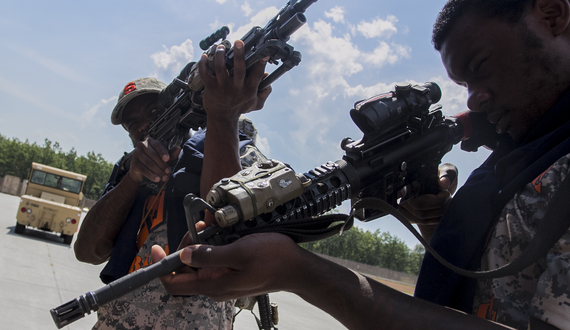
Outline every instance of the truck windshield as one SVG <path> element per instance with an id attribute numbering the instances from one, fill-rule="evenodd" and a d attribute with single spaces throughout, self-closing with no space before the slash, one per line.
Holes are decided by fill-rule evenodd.
<path id="1" fill-rule="evenodd" d="M 78 194 L 81 191 L 82 181 L 77 180 L 50 173 L 45 172 L 38 170 L 34 170 L 31 178 L 31 182 L 34 183 L 66 191 Z"/>

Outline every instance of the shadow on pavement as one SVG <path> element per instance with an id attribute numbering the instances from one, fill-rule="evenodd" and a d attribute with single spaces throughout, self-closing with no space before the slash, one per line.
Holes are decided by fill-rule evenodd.
<path id="1" fill-rule="evenodd" d="M 67 246 L 71 246 L 64 243 L 62 238 L 57 234 L 51 232 L 47 232 L 26 227 L 22 234 L 16 234 L 14 230 L 15 230 L 15 226 L 10 226 L 5 228 L 9 230 L 6 234 L 9 235 L 16 235 L 26 237 L 38 241 L 43 241 L 47 243 L 54 244 L 59 244 Z"/>

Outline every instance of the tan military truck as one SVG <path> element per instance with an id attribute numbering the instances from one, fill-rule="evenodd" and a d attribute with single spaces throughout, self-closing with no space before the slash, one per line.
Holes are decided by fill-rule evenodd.
<path id="1" fill-rule="evenodd" d="M 65 244 L 71 244 L 73 236 L 77 231 L 82 212 L 84 197 L 82 191 L 86 179 L 85 175 L 79 174 L 32 162 L 32 167 L 26 191 L 22 196 L 16 218 L 17 220 L 15 232 L 21 234 L 26 227 L 33 227 L 41 230 L 59 233 L 63 239 Z"/>

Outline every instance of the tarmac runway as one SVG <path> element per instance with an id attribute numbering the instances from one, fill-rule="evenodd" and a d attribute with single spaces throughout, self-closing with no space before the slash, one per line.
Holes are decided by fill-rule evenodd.
<path id="1" fill-rule="evenodd" d="M 93 291 L 103 286 L 98 276 L 103 265 L 96 266 L 78 262 L 75 258 L 72 248 L 56 235 L 32 229 L 26 229 L 22 235 L 14 234 L 19 197 L 0 193 L 0 244 L 1 248 L 0 261 L 0 329 L 11 330 L 52 330 L 57 329 L 50 314 L 50 310 L 89 291 Z M 295 295 L 288 293 L 271 293 L 270 300 L 278 304 L 280 321 L 278 326 L 279 330 L 296 330 L 300 329 L 323 330 L 340 330 L 346 328 L 333 318 Z M 248 311 L 243 311 L 236 319 L 234 330 L 253 330 L 258 329 L 254 318 Z M 92 313 L 64 328 L 70 330 L 89 330 L 96 321 L 96 314 Z"/>

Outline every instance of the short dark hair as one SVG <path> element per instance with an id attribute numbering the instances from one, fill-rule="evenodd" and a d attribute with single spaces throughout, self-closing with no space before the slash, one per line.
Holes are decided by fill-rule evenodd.
<path id="1" fill-rule="evenodd" d="M 433 27 L 432 42 L 436 50 L 440 51 L 443 42 L 453 27 L 459 20 L 459 18 L 467 13 L 474 13 L 485 19 L 499 19 L 511 23 L 515 23 L 519 22 L 528 5 L 533 4 L 535 0 L 449 0 L 439 14 Z"/>

